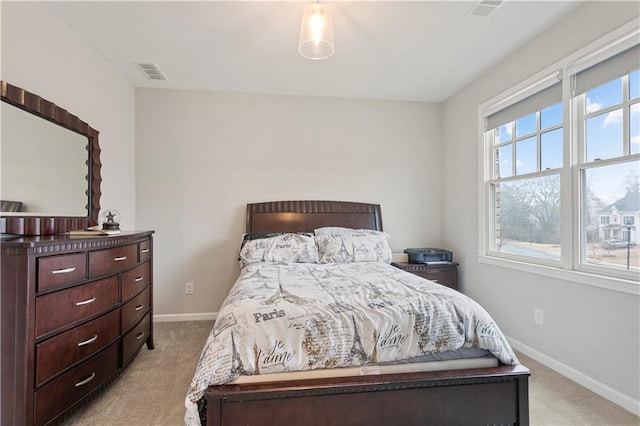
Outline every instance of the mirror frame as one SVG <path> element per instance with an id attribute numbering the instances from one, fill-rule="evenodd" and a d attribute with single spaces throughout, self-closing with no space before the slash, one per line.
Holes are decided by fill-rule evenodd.
<path id="1" fill-rule="evenodd" d="M 66 110 L 42 98 L 19 87 L 11 85 L 5 81 L 0 81 L 1 100 L 17 107 L 27 112 L 82 135 L 88 138 L 87 151 L 87 192 L 87 216 L 27 216 L 13 215 L 0 217 L 0 233 L 19 235 L 46 235 L 63 233 L 76 230 L 81 230 L 98 224 L 98 216 L 100 211 L 101 183 L 101 172 L 100 149 L 98 141 L 99 132 Z"/>

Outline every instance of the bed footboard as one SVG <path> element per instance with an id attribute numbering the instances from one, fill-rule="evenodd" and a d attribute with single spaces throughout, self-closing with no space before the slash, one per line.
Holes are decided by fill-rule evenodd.
<path id="1" fill-rule="evenodd" d="M 502 366 L 493 368 L 369 376 L 258 384 L 213 386 L 207 390 L 207 424 L 214 426 L 249 425 L 379 425 L 435 425 L 474 424 L 529 425 L 528 386 L 529 370 L 522 366 Z"/>

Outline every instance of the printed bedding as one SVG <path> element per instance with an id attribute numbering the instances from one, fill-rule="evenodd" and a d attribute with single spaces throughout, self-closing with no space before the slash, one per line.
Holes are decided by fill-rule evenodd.
<path id="1" fill-rule="evenodd" d="M 328 263 L 288 263 L 263 262 L 247 264 L 225 300 L 203 350 L 185 401 L 186 408 L 185 421 L 186 425 L 200 425 L 197 403 L 209 385 L 221 385 L 235 380 L 238 376 L 356 366 L 405 360 L 430 354 L 470 347 L 488 350 L 504 364 L 514 365 L 519 363 L 502 333 L 487 312 L 475 302 L 459 292 L 380 262 Z"/>

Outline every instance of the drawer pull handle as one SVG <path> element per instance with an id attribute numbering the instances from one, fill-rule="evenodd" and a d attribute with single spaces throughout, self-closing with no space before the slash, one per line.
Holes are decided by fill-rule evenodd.
<path id="1" fill-rule="evenodd" d="M 90 304 L 96 301 L 96 297 L 92 297 L 92 298 L 79 302 L 76 302 L 76 306 L 80 306 Z"/>
<path id="2" fill-rule="evenodd" d="M 140 251 L 143 253 L 148 253 L 150 250 L 147 248 L 143 249 Z"/>
<path id="3" fill-rule="evenodd" d="M 76 270 L 76 267 L 70 267 L 68 268 L 67 268 L 55 270 L 52 271 L 52 274 L 63 274 L 70 273 Z"/>
<path id="4" fill-rule="evenodd" d="M 90 382 L 95 378 L 96 374 L 94 371 L 87 379 L 86 379 L 79 382 L 75 384 L 75 387 L 79 387 L 89 383 Z"/>
<path id="5" fill-rule="evenodd" d="M 79 347 L 87 345 L 92 343 L 96 341 L 98 337 L 98 335 L 94 335 L 93 337 L 85 341 L 81 342 L 80 342 L 76 345 Z"/>
<path id="6" fill-rule="evenodd" d="M 141 332 L 136 335 L 136 340 L 138 340 L 144 337 L 145 333 L 143 332 Z"/>
<path id="7" fill-rule="evenodd" d="M 134 281 L 136 282 L 139 282 L 143 280 L 143 277 L 141 276 L 136 278 L 135 279 Z"/>
<path id="8" fill-rule="evenodd" d="M 136 306 L 135 311 L 139 311 L 139 310 L 143 309 L 144 305 L 143 304 L 139 304 L 141 305 Z"/>
<path id="9" fill-rule="evenodd" d="M 114 261 L 123 261 L 127 259 L 127 256 L 122 256 L 114 258 Z"/>

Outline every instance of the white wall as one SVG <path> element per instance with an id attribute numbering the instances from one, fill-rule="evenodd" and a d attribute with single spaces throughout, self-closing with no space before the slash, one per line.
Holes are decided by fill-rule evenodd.
<path id="1" fill-rule="evenodd" d="M 238 274 L 237 255 L 244 226 L 246 204 L 252 202 L 304 199 L 356 201 L 381 204 L 384 228 L 391 236 L 392 249 L 400 252 L 406 247 L 440 244 L 442 236 L 441 181 L 441 106 L 432 104 L 165 90 L 137 88 L 136 93 L 136 170 L 138 226 L 155 230 L 154 301 L 156 314 L 175 314 L 217 312 L 225 296 Z M 195 282 L 195 296 L 184 295 L 185 282 Z"/>
<path id="2" fill-rule="evenodd" d="M 587 285 L 479 263 L 478 258 L 478 199 L 479 159 L 478 106 L 487 100 L 638 16 L 639 10 L 637 2 L 586 2 L 573 13 L 455 95 L 444 104 L 444 177 L 449 184 L 444 194 L 444 244 L 452 248 L 461 263 L 461 282 L 464 292 L 480 302 L 493 316 L 506 334 L 522 344 L 521 349 L 542 360 L 637 413 L 640 396 L 640 302 L 638 296 L 592 287 Z M 534 306 L 544 310 L 544 326 L 534 325 Z"/>
<path id="3" fill-rule="evenodd" d="M 99 132 L 99 142 L 102 149 L 102 207 L 118 209 L 122 215 L 122 225 L 124 229 L 135 229 L 135 180 L 134 137 L 135 131 L 134 100 L 135 92 L 133 87 L 50 10 L 46 3 L 36 2 L 4 2 L 0 3 L 1 19 L 1 79 L 38 95 L 73 113 Z"/>

